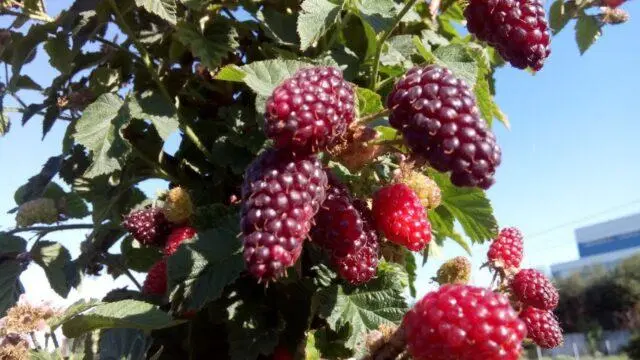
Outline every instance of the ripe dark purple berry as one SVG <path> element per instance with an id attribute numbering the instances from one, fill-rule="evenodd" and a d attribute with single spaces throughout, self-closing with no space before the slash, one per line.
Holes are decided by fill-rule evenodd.
<path id="1" fill-rule="evenodd" d="M 242 189 L 243 200 L 241 226 L 243 232 L 244 258 L 250 273 L 258 279 L 268 281 L 283 275 L 287 267 L 292 266 L 300 255 L 304 239 L 307 237 L 312 224 L 312 220 L 325 198 L 325 192 L 327 185 L 327 176 L 319 160 L 314 156 L 293 155 L 290 151 L 285 150 L 269 149 L 263 153 L 247 168 Z"/>
<path id="2" fill-rule="evenodd" d="M 479 114 L 474 95 L 465 82 L 455 77 L 448 69 L 435 65 L 431 65 L 424 67 L 416 67 L 408 71 L 402 79 L 398 81 L 387 100 L 387 107 L 392 110 L 389 123 L 395 128 L 401 131 L 408 146 L 414 153 L 425 158 L 436 169 L 443 172 L 451 171 L 451 181 L 458 186 L 476 186 L 487 189 L 494 183 L 495 170 L 501 160 L 501 151 L 493 134 Z"/>
<path id="3" fill-rule="evenodd" d="M 267 136 L 274 140 L 276 148 L 287 148 L 296 153 L 309 153 L 323 150 L 346 131 L 347 127 L 353 120 L 355 116 L 355 98 L 353 86 L 344 80 L 342 74 L 338 69 L 331 67 L 312 67 L 299 70 L 291 78 L 287 79 L 276 88 L 266 103 L 265 122 L 265 128 Z"/>
<path id="4" fill-rule="evenodd" d="M 545 60 L 550 54 L 550 33 L 544 8 L 541 0 L 470 0 L 465 10 L 468 31 L 473 34 L 479 39 L 488 43 L 496 49 L 505 60 L 511 63 L 514 67 L 522 69 L 529 67 L 537 71 L 541 69 Z"/>

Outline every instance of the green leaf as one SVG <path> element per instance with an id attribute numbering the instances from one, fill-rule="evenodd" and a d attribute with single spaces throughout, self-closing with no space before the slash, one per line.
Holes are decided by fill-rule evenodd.
<path id="1" fill-rule="evenodd" d="M 142 360 L 146 359 L 146 354 L 152 344 L 152 338 L 140 330 L 132 329 L 108 329 L 101 332 L 98 347 L 99 359 L 128 360 Z"/>
<path id="2" fill-rule="evenodd" d="M 297 24 L 297 32 L 300 38 L 300 46 L 301 50 L 305 50 L 310 47 L 314 46 L 321 37 L 328 31 L 331 26 L 337 22 L 340 14 L 340 6 L 334 4 L 326 0 L 305 0 L 301 5 L 301 10 Z"/>
<path id="3" fill-rule="evenodd" d="M 588 50 L 590 46 L 594 44 L 597 39 L 602 35 L 602 25 L 596 16 L 581 14 L 578 18 L 576 24 L 576 40 L 581 54 L 583 54 Z"/>
<path id="4" fill-rule="evenodd" d="M 18 89 L 31 90 L 41 91 L 42 87 L 38 84 L 30 77 L 27 75 L 19 75 L 16 82 L 16 88 Z"/>
<path id="5" fill-rule="evenodd" d="M 270 319 L 270 310 L 260 297 L 255 298 L 249 298 L 238 303 L 232 305 L 233 309 L 229 309 L 231 319 L 227 324 L 228 333 L 229 353 L 231 360 L 237 360 L 254 359 L 258 358 L 260 354 L 266 355 L 272 353 L 274 349 L 278 344 L 280 336 L 279 335 L 285 324 L 280 318 Z"/>
<path id="6" fill-rule="evenodd" d="M 145 9 L 149 12 L 154 14 L 165 20 L 175 26 L 177 20 L 176 15 L 176 4 L 175 0 L 135 0 L 136 5 Z"/>
<path id="7" fill-rule="evenodd" d="M 357 95 L 359 116 L 361 117 L 382 111 L 383 109 L 382 101 L 380 95 L 373 91 L 365 88 L 357 87 L 356 91 Z"/>
<path id="8" fill-rule="evenodd" d="M 218 73 L 215 78 L 219 80 L 229 81 L 236 82 L 243 82 L 245 77 L 247 73 L 235 64 L 230 64 L 222 68 Z"/>
<path id="9" fill-rule="evenodd" d="M 121 243 L 121 252 L 124 258 L 125 264 L 126 267 L 135 271 L 142 272 L 148 271 L 152 265 L 162 258 L 162 253 L 157 248 L 143 245 L 139 241 L 134 241 L 131 236 L 127 236 Z"/>
<path id="10" fill-rule="evenodd" d="M 65 75 L 71 71 L 73 64 L 73 53 L 69 46 L 68 40 L 65 35 L 60 33 L 57 37 L 51 38 L 45 43 L 44 48 L 49 56 L 49 63 L 56 69 Z"/>
<path id="11" fill-rule="evenodd" d="M 237 30 L 221 17 L 217 17 L 213 22 L 203 29 L 198 27 L 197 23 L 179 22 L 176 28 L 175 38 L 189 48 L 194 55 L 198 57 L 203 65 L 210 69 L 214 69 L 218 67 L 224 57 L 239 46 L 237 41 L 238 35 Z"/>
<path id="12" fill-rule="evenodd" d="M 26 251 L 27 242 L 22 238 L 14 235 L 10 235 L 0 231 L 0 258 L 2 258 L 2 255 L 9 254 L 16 254 L 21 253 Z"/>
<path id="13" fill-rule="evenodd" d="M 9 131 L 10 127 L 10 120 L 7 114 L 3 112 L 0 112 L 0 136 L 3 136 Z"/>
<path id="14" fill-rule="evenodd" d="M 398 35 L 389 39 L 386 44 L 386 52 L 380 57 L 381 64 L 386 65 L 400 65 L 407 69 L 412 66 L 411 56 L 416 52 L 416 48 L 413 42 L 413 36 L 409 35 Z"/>
<path id="15" fill-rule="evenodd" d="M 16 85 L 23 65 L 29 62 L 34 58 L 39 44 L 47 40 L 48 34 L 54 31 L 58 26 L 56 22 L 52 22 L 44 24 L 36 24 L 31 26 L 27 34 L 18 41 L 13 47 L 11 62 L 12 70 L 12 77 L 7 87 L 10 91 L 16 89 Z"/>
<path id="16" fill-rule="evenodd" d="M 576 7 L 574 3 L 570 2 L 564 2 L 564 0 L 555 0 L 551 6 L 549 12 L 549 24 L 554 34 L 558 34 L 567 24 L 575 15 L 576 11 Z"/>
<path id="17" fill-rule="evenodd" d="M 464 45 L 456 44 L 450 44 L 452 45 L 438 47 L 433 53 L 437 57 L 436 62 L 448 68 L 458 77 L 466 81 L 466 82 L 472 88 L 476 82 L 477 76 L 477 65 L 475 60 L 469 53 Z"/>
<path id="18" fill-rule="evenodd" d="M 102 95 L 93 103 L 87 106 L 81 117 L 76 123 L 74 136 L 77 142 L 83 145 L 92 152 L 93 161 L 90 167 L 86 170 L 85 176 L 92 178 L 104 174 L 108 174 L 121 169 L 122 162 L 128 151 L 128 145 L 119 135 L 120 129 L 127 125 L 130 119 L 121 112 L 123 101 L 115 94 L 111 93 L 107 93 Z"/>
<path id="19" fill-rule="evenodd" d="M 62 324 L 63 334 L 67 337 L 74 338 L 93 330 L 109 328 L 123 328 L 138 329 L 148 331 L 174 326 L 180 322 L 173 321 L 168 314 L 151 304 L 135 300 L 125 300 L 116 302 L 100 304 L 83 313 L 74 316 Z"/>
<path id="20" fill-rule="evenodd" d="M 68 280 L 68 274 L 72 273 L 72 267 L 71 256 L 68 250 L 60 244 L 55 242 L 41 240 L 35 244 L 30 251 L 32 257 L 35 263 L 41 266 L 44 270 L 48 280 L 53 290 L 65 299 L 68 295 L 72 285 Z"/>
<path id="21" fill-rule="evenodd" d="M 189 310 L 198 310 L 208 303 L 220 297 L 225 286 L 234 281 L 245 268 L 242 252 L 241 242 L 236 237 L 238 230 L 234 228 L 220 228 L 208 230 L 200 233 L 193 239 L 184 243 L 173 256 L 168 259 L 168 278 L 170 290 L 170 297 L 175 310 L 180 313 Z"/>
<path id="22" fill-rule="evenodd" d="M 0 262 L 0 318 L 5 316 L 7 310 L 15 305 L 22 291 L 22 287 L 19 281 L 19 277 L 23 270 L 22 266 L 18 261 L 11 259 L 5 259 Z"/>
<path id="23" fill-rule="evenodd" d="M 261 22 L 260 25 L 268 36 L 277 42 L 284 45 L 293 45 L 298 43 L 297 33 L 291 30 L 296 27 L 296 17 L 292 14 L 288 14 L 273 10 L 271 7 L 266 7 L 258 12 L 257 17 Z"/>
<path id="24" fill-rule="evenodd" d="M 358 2 L 358 9 L 361 13 L 361 17 L 370 24 L 377 34 L 389 28 L 393 25 L 393 20 L 396 13 L 396 3 L 392 0 L 362 0 Z"/>
<path id="25" fill-rule="evenodd" d="M 88 301 L 81 299 L 71 305 L 66 309 L 64 313 L 50 318 L 47 322 L 52 331 L 55 330 L 68 320 L 75 316 L 96 306 L 100 304 L 99 300 L 92 299 Z"/>
<path id="26" fill-rule="evenodd" d="M 407 310 L 407 306 L 403 295 L 404 287 L 408 282 L 405 273 L 398 266 L 382 263 L 378 270 L 378 277 L 365 285 L 355 288 L 344 288 L 339 285 L 335 285 L 322 291 L 319 295 L 322 306 L 320 316 L 325 317 L 332 330 L 338 331 L 345 326 L 350 326 L 350 333 L 345 345 L 348 349 L 355 349 L 363 346 L 367 332 L 379 328 L 381 324 L 394 325 L 399 323 Z"/>
<path id="27" fill-rule="evenodd" d="M 438 173 L 434 171 L 429 173 L 441 189 L 442 197 L 442 202 L 441 207 L 444 207 L 461 225 L 465 233 L 473 243 L 483 243 L 484 241 L 493 239 L 497 234 L 498 226 L 490 202 L 483 191 L 477 188 L 459 187 L 454 186 L 450 181 L 447 174 Z"/>
<path id="28" fill-rule="evenodd" d="M 241 67 L 233 65 L 224 67 L 215 79 L 240 82 L 241 80 L 257 94 L 264 97 L 270 96 L 273 90 L 284 80 L 292 76 L 299 69 L 311 66 L 311 64 L 293 60 L 287 60 L 275 59 L 250 63 Z"/>
<path id="29" fill-rule="evenodd" d="M 320 360 L 321 355 L 319 350 L 316 346 L 315 332 L 309 332 L 306 337 L 305 348 L 305 356 L 304 360 Z"/>
<path id="30" fill-rule="evenodd" d="M 478 67 L 478 76 L 473 90 L 476 97 L 476 102 L 482 116 L 491 127 L 494 118 L 502 122 L 505 127 L 510 128 L 510 124 L 508 118 L 500 109 L 495 101 L 489 81 L 493 81 L 493 73 L 491 69 L 490 56 L 484 48 L 472 48 L 470 52 L 472 56 L 476 59 Z"/>
<path id="31" fill-rule="evenodd" d="M 89 210 L 87 205 L 80 195 L 74 192 L 64 194 L 62 204 L 63 202 L 63 214 L 67 216 L 67 217 L 81 219 L 91 214 Z"/>
<path id="32" fill-rule="evenodd" d="M 132 118 L 134 118 L 151 121 L 162 139 L 166 141 L 169 136 L 178 129 L 179 125 L 178 117 L 170 103 L 159 93 L 150 91 L 146 91 L 141 94 L 136 94 L 127 98 L 130 114 Z"/>
<path id="33" fill-rule="evenodd" d="M 402 249 L 405 253 L 405 265 L 404 263 L 405 270 L 408 276 L 409 291 L 411 296 L 414 297 L 416 296 L 416 292 L 415 283 L 417 279 L 417 265 L 415 256 L 412 252 L 405 248 Z"/>

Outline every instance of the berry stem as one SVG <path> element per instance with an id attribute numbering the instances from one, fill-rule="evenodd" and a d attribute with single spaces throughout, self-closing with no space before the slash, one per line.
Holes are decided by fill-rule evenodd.
<path id="1" fill-rule="evenodd" d="M 94 224 L 65 224 L 67 225 L 49 226 L 35 226 L 19 228 L 14 229 L 4 233 L 6 235 L 10 235 L 23 232 L 30 232 L 30 231 L 47 233 L 57 231 L 77 229 L 90 229 L 94 227 Z"/>
<path id="2" fill-rule="evenodd" d="M 359 119 L 358 120 L 359 123 L 366 124 L 371 122 L 379 118 L 388 116 L 391 112 L 391 109 L 385 109 L 376 113 L 370 114 Z"/>
<path id="3" fill-rule="evenodd" d="M 376 47 L 376 52 L 374 57 L 373 68 L 370 80 L 369 87 L 370 89 L 374 89 L 377 81 L 380 59 L 381 54 L 383 46 L 386 41 L 398 25 L 409 10 L 416 4 L 418 0 L 409 0 L 402 9 L 396 16 L 394 19 L 393 25 L 386 31 L 382 35 L 378 41 Z"/>
<path id="4" fill-rule="evenodd" d="M 181 128 L 185 134 L 194 144 L 209 160 L 213 160 L 213 155 L 201 141 L 191 126 L 183 120 L 173 98 L 164 85 L 158 73 L 154 70 L 155 66 L 147 50 L 140 41 L 136 38 L 134 33 L 126 22 L 115 1 L 116 0 L 108 0 L 109 4 L 113 10 L 118 24 L 124 33 L 129 37 L 140 54 L 141 60 L 162 94 L 168 101 L 179 120 L 179 123 Z"/>

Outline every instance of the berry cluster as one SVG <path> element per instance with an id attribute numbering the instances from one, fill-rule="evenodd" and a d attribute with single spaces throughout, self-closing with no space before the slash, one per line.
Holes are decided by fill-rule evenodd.
<path id="1" fill-rule="evenodd" d="M 288 149 L 296 153 L 308 153 L 323 150 L 344 133 L 355 117 L 355 98 L 353 86 L 344 80 L 342 74 L 338 69 L 331 67 L 312 67 L 299 70 L 291 78 L 287 79 L 276 88 L 266 103 L 265 120 L 265 128 L 268 137 L 274 140 L 276 147 Z"/>
<path id="2" fill-rule="evenodd" d="M 332 263 L 342 278 L 354 285 L 365 283 L 375 276 L 378 263 L 379 250 L 378 237 L 372 223 L 371 213 L 366 203 L 358 199 L 353 199 L 346 187 L 335 179 L 331 178 L 331 186 L 327 193 L 327 197 L 316 217 L 316 224 L 312 231 L 312 239 L 330 253 Z"/>
<path id="3" fill-rule="evenodd" d="M 241 228 L 243 232 L 244 258 L 250 273 L 258 279 L 268 281 L 282 276 L 287 268 L 293 265 L 300 255 L 303 243 L 311 228 L 313 219 L 325 199 L 325 192 L 327 185 L 327 176 L 320 161 L 313 155 L 296 155 L 286 149 L 269 149 L 264 152 L 246 169 L 242 192 Z"/>
<path id="4" fill-rule="evenodd" d="M 391 125 L 401 131 L 408 146 L 416 155 L 423 157 L 436 169 L 443 172 L 451 172 L 451 181 L 458 186 L 476 186 L 487 189 L 494 183 L 494 173 L 501 160 L 501 152 L 494 135 L 480 116 L 473 93 L 464 81 L 455 77 L 450 70 L 436 65 L 430 65 L 425 67 L 416 67 L 408 71 L 395 85 L 387 99 L 387 107 L 392 111 L 389 120 Z"/>
<path id="5" fill-rule="evenodd" d="M 505 282 L 517 308 L 521 309 L 519 316 L 526 324 L 529 337 L 539 346 L 545 348 L 553 348 L 562 344 L 563 340 L 562 331 L 559 324 L 552 311 L 557 307 L 559 299 L 558 291 L 545 275 L 534 269 L 520 269 L 523 256 L 523 238 L 521 232 L 515 228 L 506 228 L 501 230 L 498 236 L 490 246 L 488 253 L 489 265 Z"/>
<path id="6" fill-rule="evenodd" d="M 465 10 L 468 31 L 473 34 L 479 39 L 487 42 L 494 47 L 506 61 L 510 62 L 512 66 L 523 69 L 529 67 L 537 71 L 541 69 L 545 60 L 550 54 L 550 34 L 543 4 L 541 0 L 471 0 Z"/>
<path id="7" fill-rule="evenodd" d="M 139 210 L 134 210 L 125 217 L 122 223 L 123 227 L 129 231 L 135 240 L 146 245 L 161 248 L 164 256 L 151 267 L 143 284 L 143 293 L 158 296 L 164 296 L 167 291 L 167 265 L 166 258 L 174 254 L 181 243 L 194 237 L 197 233 L 196 229 L 188 225 L 188 220 L 193 212 L 191 199 L 186 191 L 180 188 L 174 188 L 168 194 L 167 201 L 164 208 L 150 207 Z M 180 221 L 178 222 L 170 222 L 167 217 Z M 167 216 L 171 214 L 180 216 Z"/>

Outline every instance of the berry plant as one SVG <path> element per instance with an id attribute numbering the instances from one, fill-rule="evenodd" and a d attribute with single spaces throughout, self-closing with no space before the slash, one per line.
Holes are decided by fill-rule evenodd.
<path id="1" fill-rule="evenodd" d="M 0 94 L 0 136 L 21 123 L 42 121 L 42 138 L 60 132 L 61 151 L 52 155 L 37 173 L 15 191 L 15 226 L 0 231 L 0 355 L 0 359 L 52 358 L 203 359 L 439 359 L 444 360 L 519 359 L 525 341 L 548 349 L 562 344 L 562 331 L 553 313 L 559 302 L 558 292 L 544 275 L 533 269 L 521 269 L 524 236 L 515 228 L 500 229 L 485 191 L 500 182 L 501 148 L 493 129 L 510 123 L 495 101 L 495 72 L 503 66 L 542 72 L 550 53 L 552 36 L 575 18 L 579 49 L 584 52 L 600 35 L 603 26 L 628 20 L 619 0 L 554 1 L 548 19 L 540 0 L 306 0 L 302 1 L 124 0 L 77 0 L 53 18 L 42 0 L 0 0 L 0 16 L 13 19 L 0 33 L 0 57 L 5 69 Z M 30 266 L 41 266 L 53 291 L 65 298 L 89 276 L 128 277 L 136 287 L 111 290 L 103 299 L 82 300 L 64 309 L 44 308 L 18 301 L 23 289 L 19 275 Z M 486 263 L 495 280 L 485 288 L 469 284 L 473 271 L 467 257 L 451 258 L 434 276 L 433 290 L 414 302 L 418 265 L 451 240 L 471 254 L 471 245 L 492 241 Z M 48 236 L 73 230 L 84 232 L 77 256 Z M 161 191 L 150 196 L 141 190 L 152 179 L 163 181 Z M 32 76 L 33 67 L 50 67 L 51 78 Z M 45 344 L 36 342 L 35 332 L 45 332 Z"/>

